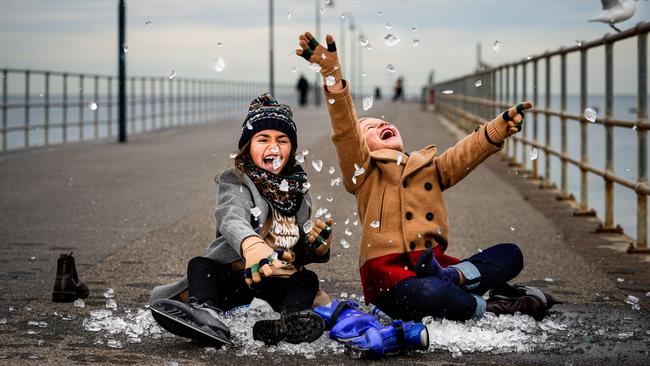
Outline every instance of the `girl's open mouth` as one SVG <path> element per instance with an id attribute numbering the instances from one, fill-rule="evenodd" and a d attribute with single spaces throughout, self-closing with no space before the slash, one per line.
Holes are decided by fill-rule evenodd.
<path id="1" fill-rule="evenodd" d="M 275 170 L 280 166 L 282 162 L 282 158 L 278 155 L 271 154 L 264 157 L 262 161 L 262 164 L 264 168 L 270 171 L 274 171 Z"/>
<path id="2" fill-rule="evenodd" d="M 381 140 L 386 140 L 390 138 L 397 136 L 396 135 L 395 131 L 392 128 L 388 127 L 380 131 L 380 135 L 379 135 Z"/>

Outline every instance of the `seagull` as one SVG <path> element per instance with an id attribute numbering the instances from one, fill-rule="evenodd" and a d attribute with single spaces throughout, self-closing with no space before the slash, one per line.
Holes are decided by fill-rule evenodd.
<path id="1" fill-rule="evenodd" d="M 618 32 L 622 32 L 614 24 L 627 20 L 633 16 L 637 7 L 637 0 L 601 0 L 603 11 L 598 17 L 589 20 L 589 22 L 600 22 L 607 23 L 611 27 Z"/>

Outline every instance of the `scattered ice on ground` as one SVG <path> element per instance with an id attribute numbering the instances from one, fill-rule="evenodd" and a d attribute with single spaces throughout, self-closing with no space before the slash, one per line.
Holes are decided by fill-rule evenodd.
<path id="1" fill-rule="evenodd" d="M 4 316 L 0 318 L 0 325 L 2 325 L 7 324 L 7 320 L 6 316 Z"/>
<path id="2" fill-rule="evenodd" d="M 587 107 L 584 111 L 584 115 L 586 119 L 590 122 L 595 122 L 597 118 L 597 114 L 596 110 L 592 107 Z"/>
<path id="3" fill-rule="evenodd" d="M 28 321 L 28 324 L 26 325 L 30 326 L 34 326 L 34 327 L 38 326 L 38 322 L 36 321 Z"/>
<path id="4" fill-rule="evenodd" d="M 73 304 L 74 307 L 83 308 L 85 307 L 85 304 L 83 300 L 82 299 L 78 299 L 74 301 Z"/>
<path id="5" fill-rule="evenodd" d="M 554 282 L 554 279 L 552 278 L 547 278 L 549 277 L 543 279 L 545 280 L 543 281 L 548 282 Z"/>
<path id="6" fill-rule="evenodd" d="M 110 288 L 108 288 L 103 294 L 104 297 L 108 299 L 114 298 L 114 289 Z"/>
<path id="7" fill-rule="evenodd" d="M 363 98 L 362 102 L 363 106 L 363 110 L 366 111 L 372 108 L 373 104 L 373 96 L 367 96 Z"/>
<path id="8" fill-rule="evenodd" d="M 636 297 L 632 295 L 628 295 L 625 300 L 626 303 L 630 305 L 632 305 L 632 309 L 637 311 L 641 309 L 640 308 L 639 299 Z"/>
<path id="9" fill-rule="evenodd" d="M 388 46 L 393 46 L 400 42 L 400 38 L 393 34 L 392 33 L 388 33 L 384 38 L 384 43 Z"/>
<path id="10" fill-rule="evenodd" d="M 322 169 L 323 164 L 322 160 L 318 160 L 312 160 L 312 165 L 314 169 L 318 172 L 320 172 Z"/>
<path id="11" fill-rule="evenodd" d="M 115 300 L 113 299 L 107 299 L 106 302 L 105 307 L 108 309 L 113 309 L 113 310 L 117 309 L 117 304 Z"/>
<path id="12" fill-rule="evenodd" d="M 540 323 L 525 315 L 505 315 L 497 316 L 491 313 L 487 313 L 481 319 L 458 322 L 442 319 L 434 320 L 430 317 L 425 318 L 424 322 L 428 329 L 430 341 L 430 351 L 439 350 L 446 350 L 452 353 L 482 352 L 504 353 L 509 352 L 528 352 L 549 347 L 547 340 L 550 334 L 567 330 L 567 325 L 557 323 L 549 317 Z"/>
<path id="13" fill-rule="evenodd" d="M 624 280 L 623 278 L 617 278 L 617 282 L 621 283 L 625 281 Z"/>

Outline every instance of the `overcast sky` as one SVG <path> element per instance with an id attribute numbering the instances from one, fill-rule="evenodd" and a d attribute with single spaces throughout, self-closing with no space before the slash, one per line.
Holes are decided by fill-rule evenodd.
<path id="1" fill-rule="evenodd" d="M 334 0 L 335 6 L 330 8 L 321 0 L 320 4 L 325 10 L 322 16 L 322 34 L 332 33 L 342 44 L 340 37 L 341 14 L 346 13 L 369 40 L 374 49 L 363 51 L 364 86 L 391 85 L 394 77 L 403 75 L 410 93 L 423 85 L 430 70 L 435 69 L 437 80 L 445 80 L 471 72 L 476 64 L 476 43 L 483 43 L 483 61 L 493 65 L 522 59 L 529 55 L 575 44 L 575 40 L 593 40 L 613 31 L 606 24 L 586 22 L 600 12 L 600 0 L 402 0 L 398 1 Z M 132 76 L 166 76 L 174 69 L 178 77 L 215 78 L 233 80 L 268 81 L 268 0 L 129 0 L 127 4 L 128 73 Z M 0 67 L 24 68 L 109 74 L 117 73 L 117 0 L 0 0 Z M 315 76 L 303 60 L 294 56 L 298 35 L 305 30 L 314 31 L 315 1 L 275 0 L 275 74 L 277 83 L 294 83 L 302 71 L 312 80 Z M 636 89 L 636 41 L 626 41 L 615 47 L 615 80 L 617 93 L 634 93 Z M 603 49 L 590 51 L 590 88 L 596 92 L 603 91 Z M 625 29 L 649 18 L 650 2 L 639 0 L 636 16 L 618 26 Z M 569 86 L 572 92 L 578 91 L 577 63 L 578 55 L 570 56 Z M 402 40 L 390 48 L 382 41 L 389 32 Z M 226 68 L 218 74 L 212 64 L 220 56 L 226 61 Z M 347 54 L 343 67 L 347 76 L 352 71 Z M 398 71 L 391 76 L 385 71 L 390 62 Z M 499 51 L 493 50 L 492 45 L 497 40 L 502 44 Z M 344 47 L 349 50 L 351 40 L 349 30 Z M 412 47 L 414 38 L 420 41 L 420 47 Z M 388 21 L 393 29 L 385 29 Z"/>

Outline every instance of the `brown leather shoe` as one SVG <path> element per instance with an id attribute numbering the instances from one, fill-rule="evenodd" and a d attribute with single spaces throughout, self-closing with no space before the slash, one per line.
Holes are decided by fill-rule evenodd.
<path id="1" fill-rule="evenodd" d="M 543 320 L 546 314 L 546 307 L 539 299 L 533 296 L 522 296 L 516 299 L 510 298 L 491 298 L 486 300 L 487 304 L 486 311 L 491 312 L 498 315 L 503 314 L 507 314 L 511 315 L 517 312 L 528 315 L 539 321 Z"/>
<path id="2" fill-rule="evenodd" d="M 66 254 L 61 254 L 57 261 L 57 270 L 52 295 L 52 300 L 55 302 L 72 302 L 79 298 L 84 299 L 89 296 L 89 289 L 85 283 L 79 279 L 76 269 L 74 258 L 70 252 L 70 254 L 64 253 Z"/>

